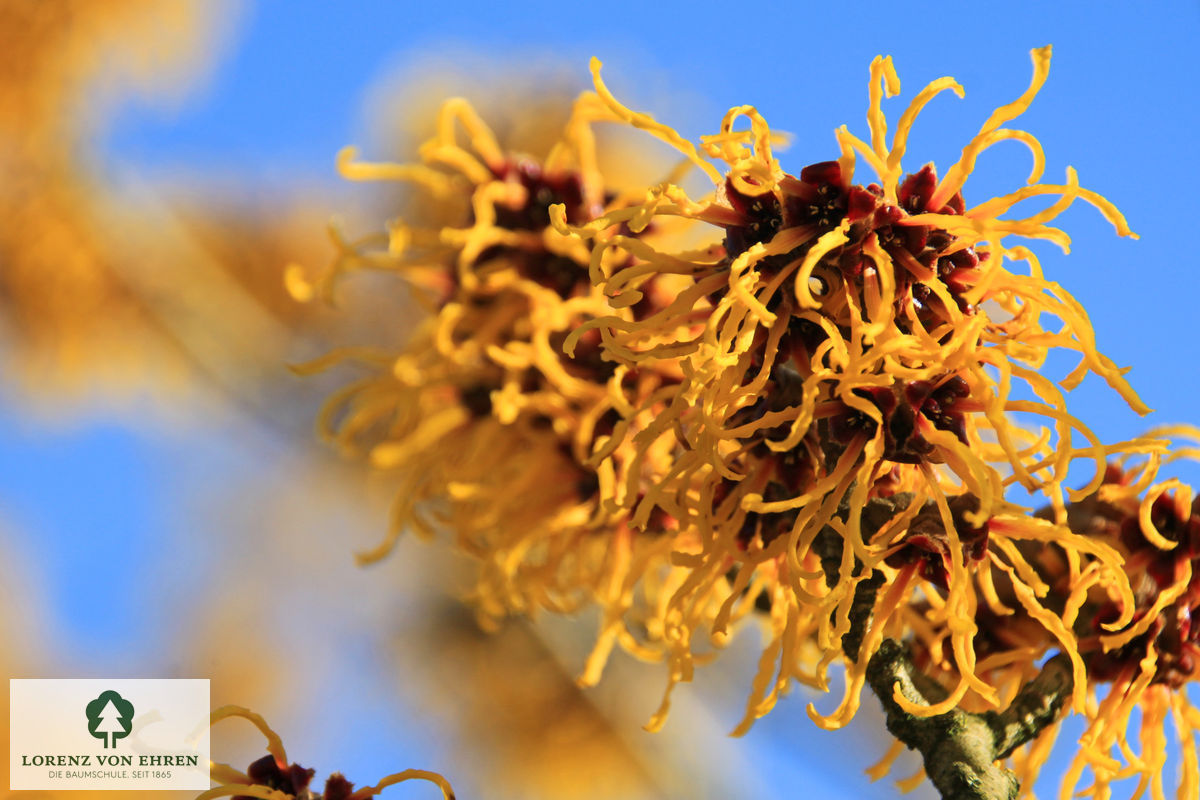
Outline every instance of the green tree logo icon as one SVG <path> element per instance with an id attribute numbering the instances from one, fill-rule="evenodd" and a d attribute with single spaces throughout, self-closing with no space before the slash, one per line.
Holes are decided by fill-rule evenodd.
<path id="1" fill-rule="evenodd" d="M 87 704 L 85 711 L 88 722 L 89 733 L 94 737 L 105 741 L 105 748 L 115 747 L 116 740 L 126 737 L 131 731 L 134 708 L 132 703 L 122 698 L 120 694 L 112 690 L 103 691 L 95 700 Z"/>

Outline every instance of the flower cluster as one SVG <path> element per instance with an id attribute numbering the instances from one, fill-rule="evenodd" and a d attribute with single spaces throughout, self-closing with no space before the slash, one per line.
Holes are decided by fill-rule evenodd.
<path id="1" fill-rule="evenodd" d="M 1070 243 L 1065 233 L 1048 225 L 1077 198 L 1094 204 L 1123 235 L 1133 235 L 1116 208 L 1080 185 L 1072 169 L 1064 185 L 1039 183 L 1045 158 L 1036 138 L 1002 126 L 1026 110 L 1046 78 L 1050 49 L 1034 51 L 1034 78 L 1023 96 L 994 112 L 940 181 L 932 164 L 906 176 L 901 163 L 913 121 L 938 92 L 962 89 L 946 77 L 920 91 L 901 117 L 889 145 L 882 99 L 900 91 L 890 59 L 877 58 L 871 67 L 870 143 L 839 129 L 840 157 L 788 174 L 773 155 L 771 130 L 753 107 L 734 108 L 698 149 L 646 116 L 623 107 L 605 88 L 593 63 L 598 90 L 615 114 L 675 145 L 714 179 L 714 197 L 696 202 L 672 184 L 652 188 L 641 205 L 619 210 L 581 227 L 555 209 L 557 227 L 593 245 L 593 276 L 618 307 L 640 302 L 644 283 L 661 274 L 688 274 L 692 280 L 661 313 L 639 319 L 618 312 L 582 325 L 567 341 L 567 349 L 598 329 L 607 353 L 634 368 L 671 363 L 685 376 L 674 396 L 634 407 L 627 435 L 636 451 L 625 472 L 629 490 L 606 501 L 631 510 L 636 525 L 658 507 L 697 533 L 695 581 L 671 598 L 672 612 L 686 620 L 690 604 L 717 591 L 728 605 L 737 602 L 755 574 L 787 590 L 772 604 L 776 651 L 764 663 L 755 687 L 776 689 L 751 699 L 746 722 L 770 708 L 778 689 L 794 678 L 824 688 L 827 666 L 839 656 L 859 585 L 881 571 L 891 588 L 878 594 L 863 645 L 849 662 L 846 699 L 830 716 L 809 712 L 822 726 L 839 727 L 853 716 L 869 660 L 885 634 L 904 634 L 903 613 L 916 596 L 937 596 L 935 615 L 946 623 L 957 682 L 946 701 L 919 713 L 938 713 L 966 702 L 995 706 L 1000 696 L 976 672 L 977 593 L 972 573 L 990 574 L 993 562 L 1019 587 L 1018 597 L 1074 657 L 1078 710 L 1083 710 L 1084 667 L 1068 630 L 1053 622 L 1017 543 L 1054 541 L 1070 550 L 1095 554 L 1109 581 L 1129 597 L 1116 550 L 1085 540 L 1065 526 L 1066 503 L 1098 488 L 1108 455 L 1161 448 L 1148 440 L 1106 447 L 1067 411 L 1062 390 L 1035 370 L 1054 347 L 1076 350 L 1081 363 L 1061 384 L 1071 388 L 1089 371 L 1103 377 L 1140 411 L 1146 411 L 1111 362 L 1097 351 L 1086 315 L 1062 288 L 1044 278 L 1033 254 L 1010 236 Z M 701 260 L 654 251 L 626 266 L 628 236 L 615 230 L 622 223 L 632 231 L 665 215 L 707 222 L 722 232 L 722 243 Z M 980 152 L 1007 138 L 1026 143 L 1035 160 L 1027 186 L 968 209 L 961 192 Z M 1003 498 L 1013 482 L 1047 497 L 1059 524 L 1036 524 Z M 1072 459 L 1092 457 L 1096 474 L 1082 490 L 1067 492 L 1062 486 Z M 1043 195 L 1059 196 L 1047 209 L 1016 219 L 999 218 L 1022 200 Z M 864 526 L 864 509 L 884 499 L 894 514 L 872 531 Z M 840 540 L 833 575 L 821 567 L 822 536 Z M 814 633 L 823 656 L 810 673 L 799 656 Z M 859 158 L 875 172 L 875 182 L 854 183 Z M 1014 424 L 1015 412 L 1043 421 L 1033 433 Z M 690 645 L 683 634 L 676 641 L 676 661 L 686 663 Z M 1024 382 L 1038 400 L 1015 399 L 1013 382 Z M 1042 327 L 1046 316 L 1060 320 L 1058 331 Z M 1013 262 L 1026 262 L 1028 275 L 1010 269 Z M 718 172 L 699 151 L 726 165 Z M 1128 607 L 1115 625 L 1129 624 Z"/>
<path id="2" fill-rule="evenodd" d="M 1196 576 L 1200 546 L 1200 502 L 1193 501 L 1191 489 L 1176 479 L 1155 482 L 1157 459 L 1136 465 L 1110 462 L 1099 490 L 1068 508 L 1068 526 L 1093 545 L 1118 551 L 1131 592 L 1128 596 L 1093 552 L 1072 551 L 1057 544 L 1021 545 L 1027 571 L 1024 584 L 1036 588 L 1042 607 L 1054 613 L 1039 620 L 1020 598 L 1022 587 L 1009 568 L 976 573 L 977 589 L 986 600 L 976 617 L 978 629 L 972 645 L 977 656 L 976 672 L 1009 699 L 1037 675 L 1045 655 L 1068 640 L 1084 666 L 1087 726 L 1063 784 L 1063 797 L 1075 795 L 1086 769 L 1093 779 L 1085 793 L 1111 797 L 1111 783 L 1137 776 L 1137 796 L 1149 786 L 1162 798 L 1167 746 L 1165 728 L 1169 716 L 1181 746 L 1182 764 L 1177 796 L 1194 797 L 1200 786 L 1195 744 L 1200 715 L 1187 696 L 1187 685 L 1200 678 L 1200 643 L 1193 622 L 1200 607 L 1200 580 Z M 949 630 L 935 623 L 928 598 L 905 610 L 913 630 L 911 653 L 922 672 L 945 682 L 956 679 L 956 669 L 942 651 Z M 1058 732 L 1053 726 L 1012 756 L 1023 784 L 1029 786 L 1050 753 Z M 1158 436 L 1196 438 L 1196 430 L 1184 428 L 1156 430 Z M 1173 448 L 1171 459 L 1195 453 L 1195 448 Z"/>
<path id="3" fill-rule="evenodd" d="M 586 337 L 567 355 L 562 342 L 582 324 L 611 311 L 606 297 L 589 279 L 587 247 L 550 226 L 552 207 L 570 224 L 581 225 L 624 206 L 631 200 L 603 183 L 598 167 L 593 124 L 610 116 L 594 95 L 585 94 L 576 102 L 562 138 L 543 159 L 503 150 L 490 130 L 464 100 L 450 100 L 440 110 L 437 136 L 423 147 L 421 165 L 363 164 L 346 151 L 340 160 L 344 174 L 353 179 L 411 181 L 430 196 L 444 218 L 436 229 L 394 220 L 386 237 L 343 244 L 341 256 L 314 286 L 296 268 L 287 276 L 294 296 L 328 295 L 345 271 L 365 268 L 398 271 L 412 288 L 427 315 L 406 344 L 392 349 L 345 348 L 297 369 L 305 373 L 350 360 L 367 365 L 369 374 L 338 392 L 324 407 L 319 424 L 323 434 L 351 454 L 364 454 L 374 467 L 392 472 L 398 481 L 391 536 L 361 560 L 368 563 L 388 554 L 403 529 L 430 535 L 441 528 L 452 532 L 459 547 L 479 560 L 474 600 L 483 623 L 490 624 L 507 613 L 564 612 L 599 601 L 606 619 L 587 673 L 594 680 L 617 642 L 651 659 L 655 653 L 626 630 L 625 617 L 634 605 L 634 587 L 652 564 L 667 565 L 672 541 L 665 536 L 634 537 L 625 510 L 607 508 L 601 500 L 613 492 L 612 463 L 621 463 L 623 452 L 611 447 L 600 467 L 591 456 L 606 440 L 623 441 L 630 396 L 643 403 L 672 390 L 681 378 L 670 365 L 633 371 L 602 357 L 598 332 Z M 638 234 L 638 245 L 673 235 L 670 225 Z M 634 311 L 648 315 L 659 311 L 651 298 Z M 653 522 L 661 533 L 671 522 L 661 516 Z"/>
<path id="4" fill-rule="evenodd" d="M 438 197 L 469 197 L 463 219 L 434 230 L 393 223 L 382 248 L 348 244 L 323 286 L 348 267 L 400 269 L 422 293 L 430 318 L 402 351 L 340 351 L 312 366 L 353 357 L 374 369 L 330 400 L 321 422 L 327 436 L 402 476 L 392 537 L 367 559 L 387 553 L 401 529 L 448 530 L 482 563 L 477 600 L 485 618 L 600 602 L 606 616 L 583 681 L 594 681 L 613 645 L 669 663 L 668 691 L 649 728 L 663 724 L 674 685 L 691 679 L 694 667 L 740 618 L 759 617 L 770 633 L 738 733 L 746 731 L 794 681 L 827 692 L 831 665 L 844 664 L 846 692 L 835 710 L 808 714 L 823 728 L 843 727 L 856 713 L 872 661 L 888 639 L 904 643 L 912 663 L 939 686 L 936 700 L 919 704 L 896 688 L 894 703 L 913 718 L 1002 710 L 1019 700 L 1053 650 L 1069 662 L 1071 706 L 1090 723 L 1067 785 L 1091 768 L 1096 797 L 1127 774 L 1161 782 L 1161 721 L 1170 710 L 1190 747 L 1198 717 L 1177 688 L 1196 675 L 1193 564 L 1200 541 L 1200 516 L 1182 484 L 1153 482 L 1170 441 L 1158 435 L 1106 445 L 1068 411 L 1064 394 L 1093 373 L 1142 414 L 1148 412 L 1114 363 L 1098 351 L 1087 314 L 1017 239 L 1069 245 L 1068 234 L 1050 224 L 1077 199 L 1091 204 L 1124 236 L 1135 236 L 1118 210 L 1068 172 L 1062 185 L 1041 182 L 1045 158 L 1034 136 L 1005 126 L 1027 109 L 1049 74 L 1049 47 L 1033 51 L 1032 84 L 1019 98 L 995 111 L 941 177 L 932 163 L 909 173 L 901 166 L 915 119 L 936 94 L 963 89 L 949 77 L 935 80 L 915 95 L 890 134 L 882 102 L 901 88 L 889 57 L 871 63 L 868 141 L 839 128 L 836 157 L 787 173 L 774 154 L 778 139 L 754 107 L 737 107 L 698 145 L 613 97 L 593 62 L 595 91 L 579 98 L 562 141 L 541 163 L 505 152 L 464 102 L 448 102 L 420 166 L 342 164 L 348 177 L 415 180 Z M 672 145 L 712 182 L 712 192 L 696 200 L 673 179 L 636 191 L 613 192 L 599 179 L 591 124 L 620 121 Z M 1008 139 L 1027 145 L 1034 161 L 1026 186 L 970 206 L 964 188 L 982 152 Z M 1009 758 L 1028 780 L 1054 743 L 1052 726 L 1034 741 L 1024 735 L 985 762 Z M 1079 364 L 1056 383 L 1038 371 L 1054 350 L 1076 352 Z M 1131 709 L 1143 706 L 1143 755 L 1135 755 L 1125 741 Z M 1017 485 L 1046 502 L 1036 516 L 1005 497 Z M 1095 466 L 1080 488 L 1067 488 L 1080 459 Z M 1181 791 L 1197 785 L 1195 758 L 1186 759 Z M 1053 202 L 1022 216 L 1021 203 L 1045 196 Z M 1109 462 L 1141 458 L 1141 467 L 1119 472 Z M 295 294 L 311 295 L 314 288 L 293 272 Z"/>
<path id="5" fill-rule="evenodd" d="M 1189 700 L 1186 686 L 1200 678 L 1200 499 L 1193 499 L 1193 490 L 1175 478 L 1150 484 L 1147 465 L 1124 469 L 1114 463 L 1087 508 L 1088 536 L 1112 543 L 1122 554 L 1134 594 L 1132 619 L 1127 626 L 1114 630 L 1109 624 L 1126 609 L 1102 593 L 1091 593 L 1079 604 L 1075 627 L 1091 685 L 1089 724 L 1063 787 L 1074 788 L 1086 767 L 1092 771 L 1096 790 L 1107 791 L 1108 783 L 1138 774 L 1141 790 L 1151 786 L 1155 797 L 1162 797 L 1168 717 L 1177 733 L 1182 759 L 1178 797 L 1195 797 L 1200 790 L 1200 765 L 1197 761 L 1196 735 L 1200 728 L 1200 712 Z M 1140 753 L 1135 754 L 1129 740 L 1134 708 L 1140 708 Z M 1195 438 L 1196 432 L 1186 428 L 1178 432 Z M 1172 454 L 1176 457 L 1190 452 L 1182 448 Z"/>

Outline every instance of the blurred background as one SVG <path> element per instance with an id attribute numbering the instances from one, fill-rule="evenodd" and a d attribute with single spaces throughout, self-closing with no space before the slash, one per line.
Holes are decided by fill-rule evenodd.
<path id="1" fill-rule="evenodd" d="M 368 158 L 413 158 L 438 98 L 463 93 L 506 138 L 530 142 L 588 81 L 588 57 L 600 56 L 615 94 L 693 137 L 714 131 L 728 106 L 751 103 L 794 141 L 781 158 L 786 170 L 835 157 L 834 127 L 865 133 L 867 66 L 876 53 L 892 53 L 905 91 L 890 106 L 892 118 L 925 82 L 949 73 L 967 88 L 966 100 L 941 96 L 925 110 L 909 143 L 909 169 L 931 160 L 948 165 L 991 112 L 1028 86 L 1031 47 L 1055 44 L 1048 84 L 1018 126 L 1038 135 L 1047 153 L 1046 181 L 1060 181 L 1068 164 L 1124 212 L 1141 241 L 1120 240 L 1094 210 L 1079 202 L 1060 221 L 1074 239 L 1071 255 L 1037 246 L 1045 270 L 1088 308 L 1103 351 L 1124 367 L 1155 415 L 1142 421 L 1104 384 L 1090 379 L 1071 396 L 1074 412 L 1108 442 L 1137 435 L 1149 424 L 1200 421 L 1195 319 L 1200 281 L 1193 244 L 1200 90 L 1190 61 L 1200 24 L 1196 2 L 1162 2 L 1133 12 L 1120 4 L 1019 2 L 967 11 L 961 4 L 681 4 L 518 4 L 193 0 L 0 0 L 0 660 L 10 677 L 211 677 L 214 703 L 252 706 L 280 730 L 292 760 L 366 784 L 409 766 L 443 771 L 463 798 L 893 797 L 892 777 L 872 784 L 863 772 L 888 746 L 876 703 L 868 698 L 853 727 L 824 734 L 807 721 L 805 692 L 795 692 L 743 739 L 731 739 L 761 642 L 749 629 L 691 686 L 680 688 L 665 731 L 651 736 L 640 727 L 657 705 L 663 669 L 617 655 L 598 690 L 575 688 L 596 620 L 515 621 L 485 636 L 458 602 L 469 570 L 444 548 L 410 540 L 379 566 L 358 570 L 351 556 L 383 535 L 387 493 L 315 441 L 310 420 L 332 383 L 295 377 L 284 367 L 339 345 L 402 336 L 415 314 L 396 293 L 353 280 L 343 301 L 354 313 L 289 300 L 280 276 L 292 261 L 314 272 L 334 255 L 325 229 L 332 218 L 353 235 L 375 231 L 399 210 L 399 197 L 337 179 L 333 155 L 345 144 L 361 144 Z M 1028 153 L 1014 143 L 988 151 L 965 190 L 968 204 L 1018 188 L 1028 171 Z M 214 733 L 214 757 L 243 767 L 265 751 L 251 728 L 228 721 Z M 435 797 L 432 786 L 401 784 L 389 796 Z M 1038 789 L 1052 794 L 1062 770 L 1051 765 Z M 919 766 L 906 754 L 892 776 L 903 779 Z M 1047 365 L 1060 378 L 1073 363 Z"/>

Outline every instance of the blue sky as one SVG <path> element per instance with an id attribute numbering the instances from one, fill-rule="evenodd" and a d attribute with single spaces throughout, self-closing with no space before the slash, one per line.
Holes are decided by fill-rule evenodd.
<path id="1" fill-rule="evenodd" d="M 1029 82 L 1029 49 L 1053 42 L 1054 59 L 1047 87 L 1017 125 L 1037 135 L 1047 151 L 1047 180 L 1057 180 L 1071 164 L 1083 183 L 1120 206 L 1141 241 L 1120 240 L 1094 209 L 1078 203 L 1061 221 L 1075 240 L 1070 257 L 1051 247 L 1037 248 L 1047 274 L 1070 290 L 1090 312 L 1103 351 L 1132 370 L 1128 377 L 1155 412 L 1152 422 L 1200 422 L 1200 375 L 1193 342 L 1200 277 L 1191 240 L 1200 151 L 1195 145 L 1200 99 L 1193 58 L 1200 22 L 1200 4 L 1168 1 L 1136 9 L 1119 3 L 871 4 L 542 3 L 504 4 L 266 0 L 241 7 L 203 85 L 169 111 L 133 101 L 117 109 L 100 152 L 112 169 L 146 176 L 220 174 L 236 180 L 286 183 L 291 175 L 334 184 L 333 155 L 344 144 L 370 141 L 364 103 L 388 77 L 420 83 L 426 65 L 459 56 L 466 70 L 558 64 L 586 87 L 588 58 L 599 55 L 610 87 L 631 106 L 648 110 L 692 136 L 714 131 L 726 107 L 749 102 L 795 139 L 782 161 L 790 169 L 837 156 L 832 131 L 845 122 L 858 134 L 865 130 L 867 66 L 876 53 L 892 54 L 905 91 L 890 104 L 893 116 L 926 81 L 949 73 L 967 88 L 965 101 L 944 94 L 928 107 L 913 135 L 908 164 L 949 163 L 994 107 L 1015 98 Z M 94 598 L 168 558 L 153 545 L 159 533 L 189 529 L 177 516 L 191 487 L 234 464 L 255 463 L 244 441 L 199 448 L 216 454 L 199 466 L 186 464 L 195 444 L 138 422 L 135 414 L 84 407 L 70 424 L 31 417 L 0 394 L 0 520 L 43 584 L 56 651 L 76 665 L 89 660 L 135 672 L 163 636 L 161 618 L 138 611 L 146 597 L 115 591 L 101 615 Z M 1091 379 L 1070 398 L 1074 412 L 1107 441 L 1136 435 L 1146 426 L 1106 387 Z M 967 189 L 967 203 L 1021 186 L 1028 169 L 1028 153 L 1015 144 L 988 152 Z M 803 734 L 780 728 L 807 726 L 799 696 L 788 713 L 751 743 L 766 754 L 767 783 L 795 779 L 788 754 Z M 386 741 L 420 747 L 421 734 L 390 727 L 365 690 L 375 675 L 349 701 Z M 338 755 L 373 776 L 381 751 L 350 753 Z M 205 440 L 213 428 L 202 424 L 193 435 Z M 95 564 L 108 563 L 101 580 Z"/>

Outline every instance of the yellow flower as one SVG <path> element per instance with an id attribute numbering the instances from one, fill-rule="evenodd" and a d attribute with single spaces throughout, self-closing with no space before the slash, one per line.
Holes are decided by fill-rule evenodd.
<path id="1" fill-rule="evenodd" d="M 261 716 L 239 706 L 225 706 L 214 711 L 211 716 L 212 724 L 231 717 L 239 717 L 250 721 L 266 737 L 268 755 L 256 761 L 244 772 L 222 763 L 212 762 L 210 768 L 213 781 L 220 785 L 199 795 L 196 800 L 207 800 L 220 797 L 232 797 L 236 800 L 303 800 L 314 796 L 309 787 L 316 771 L 289 762 L 281 738 L 267 724 Z M 364 800 L 377 795 L 389 786 L 412 780 L 425 780 L 438 786 L 445 800 L 454 800 L 455 795 L 448 781 L 438 773 L 415 769 L 410 769 L 387 776 L 374 785 L 355 790 L 352 783 L 339 773 L 333 773 L 327 779 L 318 800 Z"/>
<path id="2" fill-rule="evenodd" d="M 1118 599 L 1095 591 L 1077 606 L 1079 641 L 1091 684 L 1087 713 L 1088 725 L 1062 787 L 1062 798 L 1075 794 L 1084 770 L 1091 770 L 1093 781 L 1087 792 L 1098 798 L 1108 796 L 1110 782 L 1135 775 L 1139 780 L 1135 796 L 1150 788 L 1153 798 L 1162 798 L 1167 750 L 1166 725 L 1175 727 L 1181 754 L 1178 798 L 1195 797 L 1200 790 L 1200 767 L 1197 763 L 1196 735 L 1200 728 L 1200 713 L 1188 698 L 1188 689 L 1200 676 L 1200 501 L 1189 486 L 1176 479 L 1154 481 L 1157 463 L 1111 465 L 1105 481 L 1089 504 L 1089 536 L 1111 542 L 1124 556 L 1124 568 L 1134 589 L 1132 619 L 1121 628 L 1108 624 L 1125 610 Z M 1200 440 L 1200 431 L 1185 425 L 1155 430 L 1156 435 Z M 1168 460 L 1200 456 L 1195 444 L 1171 450 Z M 1132 713 L 1139 708 L 1141 720 L 1136 733 L 1140 752 L 1134 750 Z"/>
<path id="3" fill-rule="evenodd" d="M 1158 453 L 1136 466 L 1126 459 L 1111 463 L 1097 492 L 1070 505 L 1070 529 L 1092 542 L 1119 552 L 1122 572 L 1133 592 L 1129 596 L 1092 554 L 1067 550 L 1053 544 L 1023 544 L 1022 553 L 1044 588 L 1042 606 L 1055 609 L 1063 626 L 1071 631 L 1086 674 L 1084 716 L 1087 724 L 1062 785 L 1063 800 L 1078 794 L 1109 798 L 1112 782 L 1138 777 L 1137 797 L 1149 787 L 1157 799 L 1163 797 L 1164 768 L 1167 758 L 1166 725 L 1173 725 L 1180 744 L 1181 764 L 1178 797 L 1194 797 L 1200 786 L 1195 744 L 1200 718 L 1187 693 L 1200 674 L 1200 569 L 1200 501 L 1194 500 L 1192 489 L 1176 479 L 1155 480 L 1161 462 L 1200 454 L 1195 446 L 1173 447 L 1165 459 Z M 1004 705 L 1039 672 L 1039 664 L 1055 643 L 1045 628 L 1014 600 L 1014 583 L 996 567 L 975 576 L 989 600 L 976 617 L 978 630 L 972 644 L 977 659 L 976 674 L 1001 688 Z M 906 609 L 914 634 L 914 661 L 929 675 L 945 680 L 954 671 L 940 650 L 949 632 L 925 604 Z M 1057 736 L 1057 727 L 1050 727 L 1036 740 L 1012 755 L 1026 797 Z M 1152 430 L 1154 438 L 1197 440 L 1200 432 L 1185 425 Z M 1091 772 L 1091 785 L 1079 792 L 1085 770 Z"/>
<path id="4" fill-rule="evenodd" d="M 351 179 L 412 181 L 433 199 L 446 223 L 434 229 L 394 220 L 386 236 L 345 243 L 333 268 L 312 284 L 297 267 L 287 275 L 295 297 L 330 296 L 339 277 L 355 269 L 391 269 L 404 277 L 428 315 L 404 347 L 342 349 L 299 369 L 308 372 L 349 360 L 367 366 L 367 375 L 336 392 L 323 409 L 318 425 L 325 436 L 398 481 L 390 536 L 361 560 L 368 563 L 388 554 L 403 529 L 429 535 L 443 529 L 480 564 L 474 599 L 485 625 L 508 613 L 564 612 L 598 601 L 605 610 L 602 632 L 582 680 L 596 680 L 611 648 L 618 643 L 645 658 L 658 657 L 651 645 L 630 631 L 641 626 L 626 618 L 637 603 L 634 590 L 643 575 L 669 565 L 670 537 L 632 535 L 624 509 L 610 509 L 600 500 L 616 492 L 613 471 L 592 461 L 593 450 L 623 439 L 617 432 L 629 395 L 642 399 L 660 394 L 680 379 L 669 367 L 631 371 L 601 357 L 598 333 L 565 356 L 561 342 L 581 323 L 610 311 L 605 295 L 590 283 L 587 248 L 550 226 L 549 208 L 554 205 L 575 225 L 630 202 L 601 181 L 591 124 L 610 115 L 592 94 L 578 98 L 561 139 L 542 160 L 502 150 L 493 133 L 464 100 L 449 100 L 440 110 L 436 136 L 422 147 L 420 165 L 363 164 L 349 150 L 341 155 L 342 172 Z M 659 532 L 672 523 L 658 519 Z"/>
<path id="5" fill-rule="evenodd" d="M 996 707 L 1009 692 L 986 680 L 973 647 L 982 600 L 993 612 L 1004 608 L 991 584 L 993 567 L 1012 588 L 1013 599 L 1042 630 L 1035 650 L 1057 645 L 1071 656 L 1076 682 L 1074 708 L 1084 711 L 1086 676 L 1073 631 L 1040 600 L 1047 590 L 1017 544 L 1054 542 L 1074 555 L 1067 581 L 1079 585 L 1079 553 L 1092 557 L 1103 580 L 1125 599 L 1131 596 L 1116 549 L 1075 534 L 1066 524 L 1067 504 L 1098 489 L 1110 454 L 1161 451 L 1163 443 L 1149 438 L 1106 446 L 1067 410 L 1063 394 L 1090 372 L 1101 376 L 1140 413 L 1148 412 L 1115 365 L 1098 351 L 1086 313 L 1064 289 L 1046 278 L 1034 254 L 1012 237 L 1070 244 L 1065 232 L 1048 225 L 1077 198 L 1094 205 L 1124 237 L 1134 235 L 1111 203 L 1081 186 L 1071 168 L 1063 184 L 1042 184 L 1043 149 L 1031 134 L 1003 127 L 1028 107 L 1048 75 L 1049 47 L 1033 51 L 1034 79 L 1020 98 L 996 110 L 940 180 L 932 164 L 906 176 L 901 163 L 914 122 L 924 105 L 943 90 L 963 91 L 950 77 L 934 81 L 917 94 L 897 122 L 890 143 L 881 101 L 901 88 L 890 58 L 876 57 L 870 69 L 869 142 L 838 129 L 839 156 L 789 175 L 774 154 L 772 132 L 754 107 L 732 108 L 717 133 L 690 144 L 668 127 L 621 105 L 605 86 L 593 61 L 596 90 L 614 115 L 674 146 L 713 180 L 714 194 L 697 201 L 671 183 L 652 188 L 641 201 L 580 225 L 553 208 L 556 228 L 592 245 L 592 276 L 610 298 L 616 311 L 581 325 L 566 341 L 567 351 L 599 330 L 606 353 L 632 369 L 675 368 L 683 377 L 674 392 L 627 404 L 620 429 L 632 451 L 607 462 L 625 487 L 608 505 L 628 509 L 639 527 L 657 510 L 679 521 L 676 561 L 694 572 L 668 602 L 676 679 L 687 679 L 694 604 L 722 603 L 721 620 L 751 586 L 772 604 L 774 638 L 764 655 L 743 726 L 767 711 L 792 678 L 824 688 L 827 666 L 840 658 L 859 586 L 883 576 L 861 645 L 848 655 L 846 696 L 833 714 L 809 713 L 823 727 L 840 727 L 854 715 L 868 662 L 885 636 L 900 637 L 921 624 L 945 631 L 934 654 L 953 678 L 947 700 L 924 708 L 896 698 L 909 713 L 931 716 L 959 706 Z M 977 158 L 987 147 L 1012 138 L 1029 146 L 1034 162 L 1026 187 L 969 207 L 962 192 Z M 667 253 L 635 238 L 645 226 L 671 217 L 700 221 L 721 230 L 721 240 L 702 253 Z M 687 283 L 655 315 L 631 315 L 650 281 L 683 275 Z M 1033 519 L 1003 498 L 1015 483 L 1048 499 L 1052 521 Z M 1057 386 L 1036 371 L 1052 348 L 1074 350 L 1081 361 Z M 1096 463 L 1093 477 L 1077 491 L 1063 488 L 1070 464 L 1082 456 Z M 1044 211 L 1001 219 L 1025 199 L 1047 195 L 1059 198 Z M 877 182 L 855 184 L 858 161 L 872 168 Z M 1024 383 L 1036 400 L 1015 399 L 1014 383 Z M 926 597 L 920 622 L 907 610 Z M 1032 432 L 1016 425 L 1017 414 L 1038 426 Z M 1130 623 L 1128 603 L 1114 627 Z"/>
<path id="6" fill-rule="evenodd" d="M 1072 705 L 1091 725 L 1070 781 L 1090 766 L 1098 784 L 1160 765 L 1156 723 L 1173 712 L 1182 739 L 1193 742 L 1196 714 L 1173 688 L 1195 675 L 1191 560 L 1158 554 L 1176 549 L 1153 514 L 1170 504 L 1176 530 L 1187 530 L 1190 499 L 1176 483 L 1153 483 L 1169 447 L 1166 432 L 1106 445 L 1066 409 L 1065 394 L 1090 372 L 1103 378 L 1140 413 L 1148 412 L 1114 364 L 1098 351 L 1087 314 L 1015 238 L 1070 243 L 1051 223 L 1077 198 L 1094 205 L 1122 235 L 1134 236 L 1119 211 L 1068 172 L 1064 184 L 1041 183 L 1044 154 L 1033 135 L 1004 127 L 1028 107 L 1047 76 L 1050 49 L 1033 51 L 1034 77 L 1026 93 L 993 113 L 941 179 L 932 164 L 906 175 L 901 163 L 915 118 L 936 93 L 962 88 L 943 77 L 916 94 L 890 136 L 881 101 L 900 89 L 889 58 L 871 63 L 868 142 L 840 128 L 837 157 L 787 174 L 773 152 L 777 138 L 753 107 L 733 108 L 717 133 L 692 145 L 666 126 L 618 103 L 594 70 L 596 93 L 580 97 L 562 139 L 541 162 L 507 153 L 464 101 L 448 101 L 419 165 L 363 164 L 342 156 L 348 178 L 415 181 L 452 216 L 435 228 L 392 222 L 385 237 L 343 243 L 335 267 L 313 285 L 296 269 L 288 277 L 296 296 L 329 295 L 338 275 L 360 268 L 396 270 L 414 287 L 429 316 L 405 348 L 339 350 L 309 366 L 319 370 L 346 359 L 367 365 L 367 375 L 330 398 L 320 420 L 325 436 L 399 478 L 392 533 L 367 561 L 386 555 L 401 530 L 447 531 L 481 563 L 475 598 L 485 623 L 507 613 L 603 607 L 602 631 L 581 682 L 595 682 L 613 645 L 668 664 L 668 692 L 648 728 L 663 724 L 672 692 L 741 619 L 760 618 L 770 632 L 737 734 L 767 712 L 794 681 L 827 691 L 829 666 L 845 663 L 846 695 L 831 713 L 808 712 L 821 727 L 840 728 L 856 714 L 869 663 L 887 638 L 905 641 L 916 666 L 944 687 L 944 698 L 924 706 L 898 692 L 892 700 L 911 716 L 1006 708 L 1030 684 L 1051 650 L 1062 651 L 1073 680 Z M 611 192 L 596 171 L 591 123 L 617 119 L 670 143 L 713 181 L 713 193 L 696 201 L 671 179 L 639 192 Z M 1028 145 L 1034 162 L 1026 187 L 969 207 L 963 189 L 981 152 L 1009 138 Z M 1142 543 L 1091 529 L 1097 496 L 1138 524 Z M 1011 755 L 1028 788 L 1057 733 L 1053 726 Z M 1078 352 L 1079 364 L 1056 384 L 1037 371 L 1056 348 Z M 1139 701 L 1144 711 L 1143 756 L 1134 756 L 1125 739 L 1130 711 Z M 1044 498 L 1048 509 L 1035 515 L 1004 498 L 1016 485 Z M 1145 460 L 1118 492 L 1108 462 L 1113 458 Z M 1043 211 L 1005 219 L 1023 200 L 1048 195 L 1058 198 Z M 1079 488 L 1066 488 L 1072 463 L 1083 458 L 1096 466 Z M 876 182 L 854 183 L 859 160 L 873 169 Z M 718 234 L 698 248 L 679 249 L 705 229 Z M 1147 574 L 1161 591 L 1150 601 L 1138 594 Z M 1110 681 L 1110 699 L 1097 703 L 1096 687 Z M 1189 622 L 1157 622 L 1166 610 Z M 1182 785 L 1195 785 L 1190 761 Z"/>

